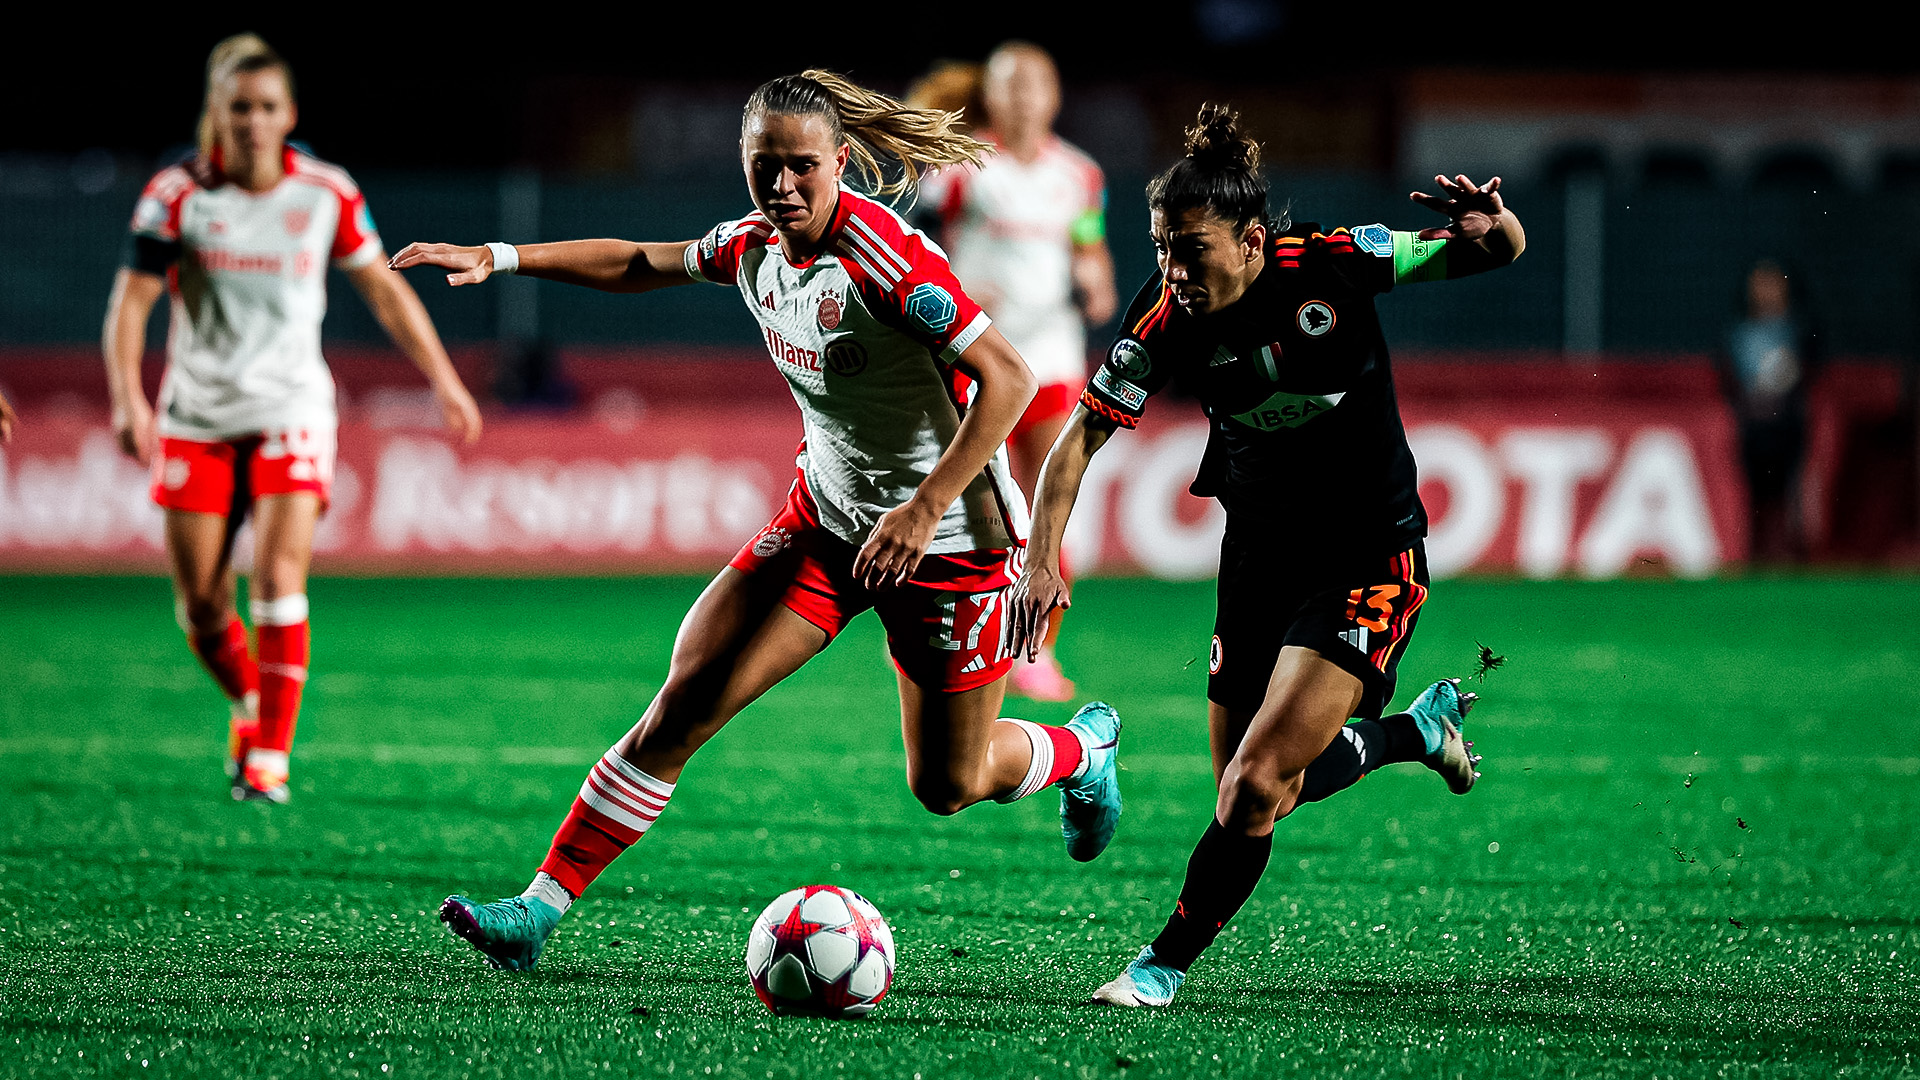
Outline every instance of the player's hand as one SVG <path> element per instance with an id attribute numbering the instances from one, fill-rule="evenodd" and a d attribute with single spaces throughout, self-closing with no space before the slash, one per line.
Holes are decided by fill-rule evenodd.
<path id="1" fill-rule="evenodd" d="M 18 421 L 17 415 L 4 397 L 0 395 L 0 445 L 5 445 L 11 442 L 14 429 Z"/>
<path id="2" fill-rule="evenodd" d="M 475 400 L 462 384 L 455 382 L 450 386 L 435 387 L 435 395 L 443 416 L 443 420 L 448 430 L 464 444 L 471 445 L 478 439 L 482 426 L 482 419 Z"/>
<path id="3" fill-rule="evenodd" d="M 388 269 L 402 271 L 418 266 L 435 266 L 455 271 L 446 275 L 447 284 L 454 286 L 482 283 L 491 276 L 493 269 L 492 252 L 484 246 L 468 247 L 445 244 L 415 242 L 406 246 L 389 260 Z"/>
<path id="4" fill-rule="evenodd" d="M 143 397 L 124 407 L 116 406 L 113 412 L 112 421 L 121 450 L 144 466 L 151 466 L 154 443 L 154 413 Z"/>
<path id="5" fill-rule="evenodd" d="M 883 515 L 858 553 L 853 564 L 853 575 L 869 590 L 903 584 L 910 578 L 933 541 L 941 515 L 916 497 Z"/>
<path id="6" fill-rule="evenodd" d="M 1017 658 L 1023 657 L 1029 662 L 1036 662 L 1047 637 L 1051 612 L 1056 609 L 1065 610 L 1072 607 L 1068 584 L 1060 571 L 1057 560 L 1036 560 L 1028 564 L 1012 591 L 1010 599 L 1012 618 L 1011 652 Z"/>
<path id="7" fill-rule="evenodd" d="M 1412 192 L 1409 199 L 1423 206 L 1451 218 L 1450 225 L 1421 230 L 1417 235 L 1420 239 L 1477 241 L 1493 230 L 1505 208 L 1499 192 L 1501 179 L 1495 176 L 1484 185 L 1477 185 L 1462 173 L 1451 179 L 1444 176 L 1434 177 L 1443 194 L 1437 195 L 1420 192 Z"/>

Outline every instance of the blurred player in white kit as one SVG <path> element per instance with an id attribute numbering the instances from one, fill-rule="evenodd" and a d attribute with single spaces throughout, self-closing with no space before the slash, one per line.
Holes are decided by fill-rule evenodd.
<path id="1" fill-rule="evenodd" d="M 1009 438 L 1014 478 L 1029 496 L 1036 490 L 1039 467 L 1086 386 L 1086 327 L 1103 325 L 1115 315 L 1117 301 L 1111 257 L 1105 241 L 1105 180 L 1097 163 L 1052 131 L 1060 106 L 1060 79 L 1051 57 L 1037 45 L 1011 41 L 997 48 L 985 63 L 981 91 L 987 124 L 974 134 L 997 151 L 981 165 L 942 169 L 923 184 L 920 204 L 940 219 L 953 270 L 1035 372 L 1041 388 Z M 1010 684 L 1016 693 L 1039 700 L 1070 701 L 1075 691 L 1053 655 L 1061 618 L 1055 613 L 1048 638 L 1035 663 L 1016 663 Z"/>
<path id="2" fill-rule="evenodd" d="M 151 496 L 165 511 L 165 540 L 174 581 L 177 617 L 194 651 L 231 701 L 228 768 L 234 799 L 286 802 L 290 748 L 311 652 L 306 579 L 315 529 L 329 497 L 336 443 L 336 388 L 320 348 L 328 264 L 342 270 L 389 335 L 430 381 L 448 427 L 471 442 L 480 433 L 481 414 L 454 370 L 420 299 L 399 275 L 391 272 L 363 195 L 346 172 L 286 143 L 298 119 L 291 69 L 256 35 L 240 33 L 219 43 L 209 59 L 198 155 L 159 172 L 144 189 L 134 212 L 127 258 L 115 281 L 103 335 L 115 427 L 124 452 L 154 469 Z M 171 298 L 166 370 L 156 407 L 146 399 L 140 373 L 149 316 L 163 293 Z M 231 557 L 238 528 L 251 514 L 257 543 L 249 586 L 256 652 L 237 613 Z"/>

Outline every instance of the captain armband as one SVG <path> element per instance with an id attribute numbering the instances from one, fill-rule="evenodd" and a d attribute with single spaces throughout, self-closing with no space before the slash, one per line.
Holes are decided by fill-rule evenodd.
<path id="1" fill-rule="evenodd" d="M 1139 417 L 1130 415 L 1114 408 L 1102 401 L 1092 391 L 1084 391 L 1081 398 L 1081 403 L 1092 414 L 1111 424 L 1128 429 L 1136 428 L 1139 422 Z"/>
<path id="2" fill-rule="evenodd" d="M 1393 231 L 1391 235 L 1394 277 L 1395 285 L 1444 280 L 1448 279 L 1447 239 L 1424 240 L 1411 232 Z"/>
<path id="3" fill-rule="evenodd" d="M 1084 246 L 1098 243 L 1104 240 L 1106 234 L 1103 209 L 1099 207 L 1089 207 L 1072 221 L 1069 227 L 1069 236 L 1072 244 Z"/>

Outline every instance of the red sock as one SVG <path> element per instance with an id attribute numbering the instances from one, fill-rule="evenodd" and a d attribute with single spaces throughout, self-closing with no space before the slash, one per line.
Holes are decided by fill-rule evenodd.
<path id="1" fill-rule="evenodd" d="M 1011 791 L 997 798 L 999 802 L 1010 803 L 1031 795 L 1062 779 L 1072 776 L 1079 768 L 1083 752 L 1079 737 L 1068 728 L 1043 725 L 1020 719 L 1002 718 L 997 722 L 1014 724 L 1020 727 L 1028 737 L 1033 754 L 1025 778 Z"/>
<path id="2" fill-rule="evenodd" d="M 629 764 L 611 748 L 589 773 L 571 809 L 553 839 L 549 853 L 539 868 L 574 896 L 578 897 L 620 853 L 637 841 L 649 829 L 670 798 L 675 785 L 655 778 Z"/>
<path id="3" fill-rule="evenodd" d="M 1054 752 L 1052 766 L 1041 786 L 1045 787 L 1074 774 L 1080 766 L 1083 748 L 1078 736 L 1072 731 L 1063 726 L 1038 725 L 1052 743 Z"/>
<path id="4" fill-rule="evenodd" d="M 307 680 L 310 649 L 310 627 L 305 619 L 286 625 L 260 623 L 256 615 L 256 629 L 259 645 L 260 695 L 259 709 L 260 731 L 254 746 L 284 753 L 290 750 L 304 684 Z"/>
<path id="5" fill-rule="evenodd" d="M 231 701 L 244 700 L 245 693 L 259 690 L 260 680 L 258 666 L 249 654 L 246 628 L 235 613 L 222 630 L 211 633 L 189 632 L 188 637 L 191 648 Z"/>

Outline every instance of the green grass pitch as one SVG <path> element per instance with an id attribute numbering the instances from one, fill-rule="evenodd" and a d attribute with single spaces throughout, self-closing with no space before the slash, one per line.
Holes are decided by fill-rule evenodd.
<path id="1" fill-rule="evenodd" d="M 1483 783 L 1464 799 L 1412 765 L 1385 770 L 1283 822 L 1263 886 L 1167 1011 L 1107 1011 L 1079 1004 L 1159 928 L 1213 802 L 1202 718 L 1211 586 L 1098 581 L 1082 585 L 1063 651 L 1084 692 L 1113 700 L 1124 714 L 1127 815 L 1109 853 L 1085 867 L 1064 857 L 1052 797 L 934 819 L 906 791 L 891 672 L 871 617 L 740 718 L 694 761 L 662 822 L 576 906 L 532 975 L 491 972 L 432 917 L 447 892 L 496 896 L 522 887 L 591 761 L 639 714 L 698 580 L 317 580 L 312 587 L 316 645 L 290 806 L 232 804 L 220 773 L 225 708 L 178 638 L 164 581 L 149 579 L 0 579 L 0 1076 L 673 1077 L 1690 1076 L 1914 1076 L 1920 1045 L 1920 638 L 1901 612 L 1920 608 L 1920 579 L 1882 578 L 1668 583 L 1441 583 L 1402 667 L 1401 704 L 1430 679 L 1470 671 L 1478 640 L 1506 655 L 1468 729 L 1487 758 Z M 893 992 L 864 1022 L 771 1017 L 750 993 L 741 958 L 751 917 L 780 890 L 808 882 L 842 883 L 871 897 L 894 924 L 901 951 Z M 1017 704 L 1015 713 L 1058 722 L 1068 709 Z"/>

